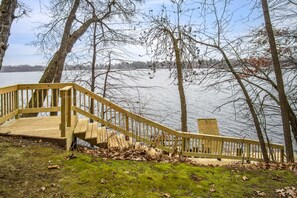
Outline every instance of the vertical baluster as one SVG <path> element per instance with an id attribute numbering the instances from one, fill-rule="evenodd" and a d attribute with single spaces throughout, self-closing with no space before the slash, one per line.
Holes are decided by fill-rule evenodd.
<path id="1" fill-rule="evenodd" d="M 14 93 L 14 110 L 18 110 L 19 108 L 19 93 L 17 89 Z M 17 115 L 16 114 L 15 119 L 18 119 L 19 117 L 18 112 Z"/>
<path id="2" fill-rule="evenodd" d="M 120 111 L 118 114 L 118 126 L 122 128 L 121 121 L 121 117 L 122 113 Z M 129 128 L 128 127 L 128 129 L 129 129 Z"/>
<path id="3" fill-rule="evenodd" d="M 11 99 L 10 95 L 11 95 L 10 91 L 8 94 L 7 92 L 7 113 L 8 115 L 11 111 L 11 100 L 9 99 Z"/>
<path id="4" fill-rule="evenodd" d="M 40 103 L 39 105 L 39 91 L 41 90 L 36 89 L 35 93 L 36 91 L 36 95 L 37 101 L 36 102 L 37 106 L 35 107 L 39 108 Z"/>
<path id="5" fill-rule="evenodd" d="M 60 93 L 60 89 L 56 89 L 56 94 L 57 92 L 56 97 L 56 102 L 55 107 L 59 107 Z"/>
<path id="6" fill-rule="evenodd" d="M 40 100 L 44 101 L 45 97 L 44 94 L 46 90 L 47 89 L 42 89 L 41 92 L 41 97 L 42 99 Z M 44 105 L 40 106 L 42 107 L 46 106 Z"/>
<path id="7" fill-rule="evenodd" d="M 4 100 L 4 106 L 3 104 L 4 108 L 4 115 L 8 114 L 7 113 L 7 94 L 5 93 L 3 94 Z"/>
<path id="8" fill-rule="evenodd" d="M 87 99 L 88 105 L 88 111 L 90 112 L 92 108 L 94 110 L 92 106 L 91 99 L 91 98 L 88 94 L 87 98 L 88 96 L 88 101 Z"/>
<path id="9" fill-rule="evenodd" d="M 24 98 L 23 94 L 24 94 L 22 89 L 21 91 L 21 108 L 24 109 Z"/>
<path id="10" fill-rule="evenodd" d="M 53 107 L 54 103 L 53 105 L 54 101 L 53 103 L 54 99 L 54 89 L 51 89 L 51 94 L 50 103 L 50 107 Z"/>
<path id="11" fill-rule="evenodd" d="M 26 89 L 25 94 L 26 98 L 25 96 L 26 100 L 26 108 L 29 108 L 29 103 L 28 98 L 29 92 L 28 94 L 28 89 Z"/>
<path id="12" fill-rule="evenodd" d="M 97 99 L 96 101 L 97 107 L 96 105 L 97 109 L 97 113 L 96 116 L 100 118 L 100 113 L 99 106 L 100 104 Z"/>
<path id="13" fill-rule="evenodd" d="M 2 102 L 3 102 L 2 98 L 2 94 L 0 94 L 0 116 L 2 117 L 3 116 L 3 112 L 1 111 L 3 111 L 3 107 Z"/>
<path id="14" fill-rule="evenodd" d="M 31 97 L 32 99 L 31 104 L 32 106 L 30 107 L 34 108 L 34 103 L 35 105 L 34 100 L 35 100 L 34 93 L 33 89 L 31 89 Z"/>
<path id="15" fill-rule="evenodd" d="M 46 102 L 45 103 L 45 107 L 48 108 L 49 106 L 49 90 L 47 89 L 44 90 L 45 98 Z"/>
<path id="16" fill-rule="evenodd" d="M 109 116 L 110 114 L 109 119 L 112 124 L 113 123 L 112 110 L 111 106 L 110 108 L 109 106 Z"/>
<path id="17" fill-rule="evenodd" d="M 73 106 L 76 107 L 77 107 L 77 89 L 76 91 L 75 87 L 73 87 Z M 77 112 L 75 111 L 73 111 L 73 115 L 77 115 Z"/>
<path id="18" fill-rule="evenodd" d="M 3 115 L 7 115 L 7 109 L 8 105 L 7 107 L 8 100 L 7 93 L 4 94 L 5 102 L 5 106 L 4 104 L 5 110 L 5 114 Z"/>
<path id="19" fill-rule="evenodd" d="M 84 111 L 86 111 L 86 94 L 84 92 L 83 99 L 84 99 L 83 103 L 84 105 L 83 104 L 84 108 Z"/>
<path id="20" fill-rule="evenodd" d="M 117 112 L 114 108 L 113 111 L 114 121 L 114 125 L 118 126 L 117 125 Z"/>

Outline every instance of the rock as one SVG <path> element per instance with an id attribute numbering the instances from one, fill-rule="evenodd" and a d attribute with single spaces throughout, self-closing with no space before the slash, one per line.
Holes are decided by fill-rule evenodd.
<path id="1" fill-rule="evenodd" d="M 60 166 L 58 165 L 52 165 L 48 166 L 48 169 L 60 169 Z"/>
<path id="2" fill-rule="evenodd" d="M 41 191 L 43 192 L 47 189 L 45 187 L 41 187 L 40 190 Z"/>
<path id="3" fill-rule="evenodd" d="M 102 177 L 101 182 L 101 184 L 106 184 L 106 179 L 105 181 Z"/>

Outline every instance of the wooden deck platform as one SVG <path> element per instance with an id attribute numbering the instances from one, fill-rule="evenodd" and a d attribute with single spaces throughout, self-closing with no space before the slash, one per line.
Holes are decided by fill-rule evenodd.
<path id="1" fill-rule="evenodd" d="M 61 137 L 61 131 L 59 126 L 61 122 L 61 116 L 50 116 L 48 117 L 35 117 L 25 118 L 13 119 L 0 125 L 0 135 L 12 136 L 16 136 L 24 138 L 30 138 L 34 139 L 54 142 L 63 147 L 65 147 L 67 142 L 66 137 Z M 106 146 L 111 147 L 117 147 L 122 148 L 131 146 L 132 142 L 131 141 L 125 141 L 125 136 L 121 135 L 117 135 L 116 132 L 112 131 L 107 132 L 105 127 L 97 127 L 98 122 L 93 123 L 89 123 L 88 119 L 80 119 L 75 127 L 66 129 L 74 131 L 74 136 L 82 139 L 89 142 L 94 145 L 98 145 L 98 146 L 102 143 L 106 142 Z"/>
<path id="2" fill-rule="evenodd" d="M 6 122 L 2 125 L 0 125 L 0 134 L 4 135 L 21 136 L 25 136 L 38 138 L 43 139 L 41 138 L 54 139 L 66 139 L 63 137 L 61 137 L 61 132 L 59 128 L 60 120 L 61 120 L 60 116 L 52 116 L 48 117 L 33 117 L 27 118 L 13 119 L 7 122 Z"/>

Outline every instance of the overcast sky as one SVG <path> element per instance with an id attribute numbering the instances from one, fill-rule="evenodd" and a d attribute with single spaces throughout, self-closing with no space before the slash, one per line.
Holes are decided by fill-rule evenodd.
<path id="1" fill-rule="evenodd" d="M 39 23 L 47 22 L 47 17 L 42 13 L 45 11 L 43 6 L 40 4 L 47 4 L 49 0 L 27 0 L 23 1 L 32 11 L 26 16 L 15 21 L 14 22 L 11 31 L 11 35 L 9 39 L 9 46 L 4 59 L 4 65 L 18 65 L 22 64 L 37 65 L 47 65 L 48 59 L 44 59 L 42 55 L 37 53 L 37 48 L 29 44 L 36 40 L 36 34 L 38 33 L 38 29 L 36 29 Z M 236 9 L 238 10 L 233 17 L 235 21 L 240 18 L 246 16 L 249 12 L 249 6 L 242 7 L 240 3 L 241 1 L 236 0 L 234 4 L 230 9 Z M 138 46 L 133 47 L 129 45 L 128 49 L 129 48 L 132 53 L 129 58 L 137 60 L 149 60 L 149 57 L 138 56 L 144 54 L 146 51 Z M 145 11 L 152 9 L 156 10 L 163 3 L 169 3 L 171 0 L 146 0 L 146 3 L 142 6 Z M 238 27 L 235 27 L 234 34 L 238 34 L 248 30 L 251 26 L 246 26 L 241 22 Z"/>

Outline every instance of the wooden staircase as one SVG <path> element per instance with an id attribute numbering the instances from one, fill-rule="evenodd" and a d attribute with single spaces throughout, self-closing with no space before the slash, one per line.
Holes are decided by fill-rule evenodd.
<path id="1" fill-rule="evenodd" d="M 26 135 L 31 137 L 52 139 L 64 141 L 65 147 L 69 151 L 73 142 L 73 137 L 77 137 L 99 147 L 125 147 L 130 145 L 132 138 L 134 143 L 139 142 L 145 143 L 146 145 L 155 147 L 167 152 L 173 153 L 177 152 L 184 156 L 219 158 L 237 159 L 242 160 L 243 158 L 247 160 L 263 161 L 263 157 L 259 141 L 248 139 L 205 134 L 197 134 L 178 131 L 168 127 L 130 111 L 95 93 L 75 83 L 49 83 L 47 84 L 21 84 L 0 88 L 0 134 L 19 135 Z M 270 143 L 266 144 L 267 150 L 274 154 L 270 156 L 272 161 L 280 162 L 284 162 L 284 146 Z M 35 116 L 40 113 L 48 118 L 25 118 L 24 115 L 28 115 Z M 14 118 L 15 122 L 8 125 L 2 124 Z M 51 118 L 50 113 L 54 113 L 58 115 L 56 118 Z M 207 126 L 204 133 L 210 133 L 211 129 Z M 125 141 L 126 137 L 130 137 L 130 141 Z M 89 109 L 93 109 L 92 114 Z M 90 124 L 90 120 L 95 121 Z"/>
<path id="2" fill-rule="evenodd" d="M 97 122 L 90 123 L 90 119 L 84 118 L 86 119 L 79 119 L 73 133 L 74 137 L 77 137 L 85 141 L 90 143 L 92 145 L 105 148 L 116 147 L 122 148 L 131 146 L 132 142 L 128 140 L 126 140 L 125 136 L 116 132 L 111 130 L 107 130 L 107 128 L 105 127 L 99 127 Z"/>

